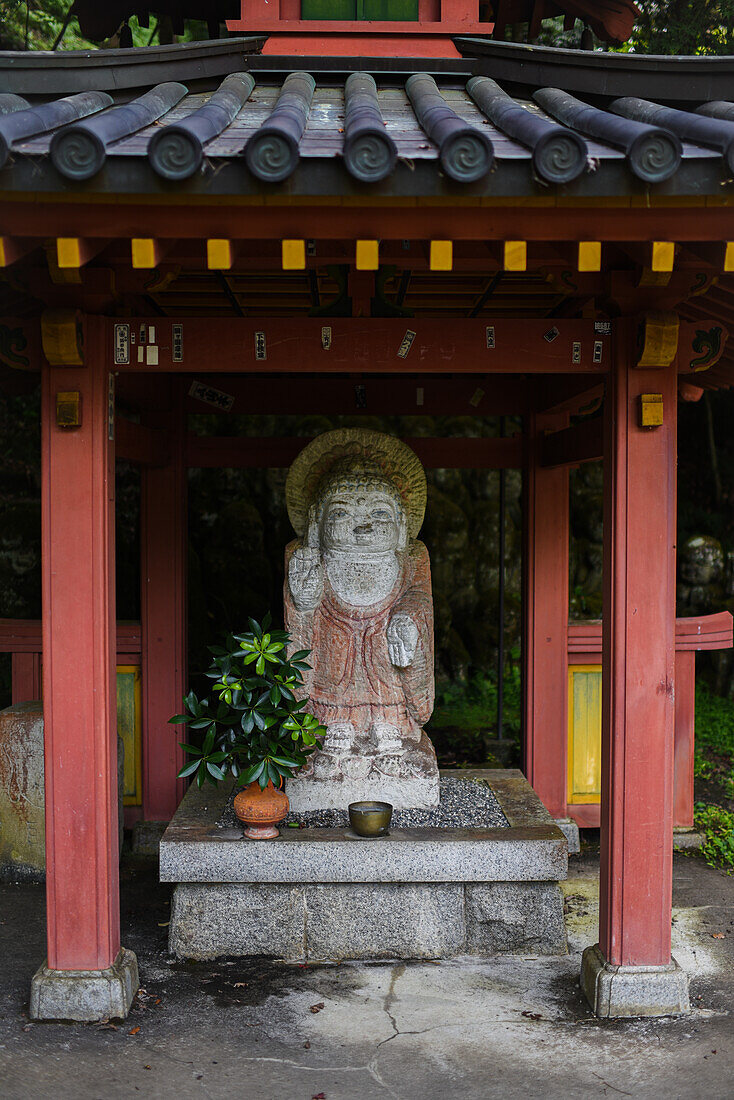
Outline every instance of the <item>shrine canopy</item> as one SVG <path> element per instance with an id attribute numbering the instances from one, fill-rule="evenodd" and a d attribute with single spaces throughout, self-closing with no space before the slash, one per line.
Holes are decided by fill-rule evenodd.
<path id="1" fill-rule="evenodd" d="M 0 267 L 37 268 L 45 242 L 56 240 L 58 265 L 86 272 L 120 261 L 119 249 L 127 249 L 127 265 L 144 270 L 178 263 L 179 270 L 263 267 L 267 242 L 283 247 L 282 270 L 294 273 L 338 259 L 337 240 L 348 263 L 359 240 L 356 270 L 389 266 L 416 271 L 503 273 L 503 286 L 452 299 L 461 313 L 482 317 L 495 310 L 513 279 L 536 279 L 547 315 L 577 316 L 589 302 L 608 314 L 623 309 L 678 308 L 683 320 L 716 319 L 725 330 L 734 321 L 734 103 L 734 59 L 722 57 L 665 58 L 539 48 L 472 38 L 457 38 L 458 58 L 264 57 L 262 36 L 145 49 L 51 54 L 0 54 L 0 189 L 4 205 Z M 722 342 L 720 362 L 697 385 L 728 385 L 734 364 Z M 610 280 L 620 271 L 631 277 L 636 299 L 625 304 Z M 11 315 L 17 307 L 7 286 L 2 311 Z M 260 241 L 258 257 L 246 258 L 245 242 Z M 156 308 L 171 313 L 164 296 L 169 279 L 156 298 Z M 535 309 L 535 297 L 524 298 L 524 313 Z M 410 308 L 402 289 L 393 304 Z"/>

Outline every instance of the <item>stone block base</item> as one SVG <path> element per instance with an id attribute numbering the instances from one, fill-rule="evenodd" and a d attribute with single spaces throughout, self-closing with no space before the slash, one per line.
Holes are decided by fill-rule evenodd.
<path id="1" fill-rule="evenodd" d="M 383 775 L 376 779 L 374 775 L 361 779 L 341 778 L 337 784 L 331 779 L 297 776 L 287 782 L 287 790 L 291 811 L 295 813 L 303 813 L 332 807 L 345 808 L 354 801 L 375 800 L 389 802 L 395 809 L 414 808 L 432 808 L 438 806 L 440 795 L 439 775 L 437 769 L 435 774 L 411 777 Z"/>
<path id="2" fill-rule="evenodd" d="M 595 1014 L 603 1018 L 677 1015 L 690 1012 L 687 976 L 673 958 L 668 966 L 615 966 L 607 963 L 598 944 L 585 949 L 582 960 L 581 986 Z"/>
<path id="3" fill-rule="evenodd" d="M 264 955 L 292 961 L 392 958 L 412 959 L 449 958 L 467 954 L 485 956 L 508 954 L 556 955 L 567 952 L 562 899 L 558 883 L 534 882 L 480 884 L 436 883 L 207 884 L 182 882 L 175 887 L 169 934 L 169 950 L 179 957 L 207 959 L 223 955 Z"/>
<path id="4" fill-rule="evenodd" d="M 125 1018 L 128 1013 L 139 984 L 137 960 L 133 952 L 122 947 L 112 967 L 99 970 L 51 970 L 44 963 L 32 978 L 30 1002 L 30 1018 L 38 1020 L 68 1020 L 92 1022 L 112 1018 Z"/>
<path id="5" fill-rule="evenodd" d="M 562 819 L 555 819 L 555 823 L 563 833 L 567 840 L 568 844 L 568 855 L 580 854 L 580 837 L 579 828 L 576 822 L 570 818 L 564 818 Z"/>

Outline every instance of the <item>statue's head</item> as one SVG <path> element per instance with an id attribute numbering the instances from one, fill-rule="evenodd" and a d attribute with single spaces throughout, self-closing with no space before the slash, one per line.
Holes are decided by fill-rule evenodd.
<path id="1" fill-rule="evenodd" d="M 323 549 L 338 553 L 378 554 L 405 549 L 407 542 L 407 517 L 399 492 L 392 483 L 378 472 L 358 462 L 352 462 L 334 470 L 324 481 L 309 511 L 309 528 L 306 541 Z"/>
<path id="2" fill-rule="evenodd" d="M 286 483 L 286 500 L 291 521 L 296 531 L 309 545 L 330 551 L 366 555 L 406 549 L 409 539 L 417 536 L 423 520 L 426 501 L 426 479 L 421 463 L 413 451 L 396 437 L 365 429 L 349 428 L 327 432 L 311 441 L 292 463 Z"/>

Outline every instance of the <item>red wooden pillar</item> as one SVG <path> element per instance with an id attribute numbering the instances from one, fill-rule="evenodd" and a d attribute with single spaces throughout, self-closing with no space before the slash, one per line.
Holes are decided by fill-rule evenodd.
<path id="1" fill-rule="evenodd" d="M 676 463 L 676 363 L 657 368 L 637 368 L 636 325 L 630 318 L 616 322 L 615 358 L 606 394 L 604 556 L 602 770 L 600 901 L 599 944 L 585 951 L 581 982 L 596 1013 L 604 1016 L 659 1015 L 688 1009 L 687 980 L 671 958 L 675 621 Z M 640 399 L 643 394 L 662 394 L 664 422 L 660 427 L 640 427 Z"/>
<path id="2" fill-rule="evenodd" d="M 48 959 L 32 981 L 31 1013 L 39 1018 L 93 1019 L 126 1013 L 138 982 L 134 955 L 120 948 L 117 746 L 115 690 L 114 457 L 113 429 L 108 418 L 110 377 L 105 362 L 105 321 L 89 317 L 85 327 L 85 365 L 43 367 L 42 458 L 43 686 L 45 741 L 46 871 Z M 80 395 L 81 427 L 57 427 L 58 394 Z M 58 975 L 69 970 L 86 974 Z"/>
<path id="3" fill-rule="evenodd" d="M 529 416 L 527 427 L 527 455 L 524 473 L 525 514 L 524 519 L 524 750 L 526 776 L 551 814 L 559 819 L 566 816 L 568 717 L 567 657 L 569 544 L 569 468 L 545 469 L 539 466 L 540 442 L 545 431 L 563 428 L 567 423 L 566 415 Z"/>
<path id="4" fill-rule="evenodd" d="M 187 562 L 187 471 L 185 457 L 185 416 L 180 392 L 175 380 L 160 379 L 160 390 L 156 392 L 156 403 L 163 409 L 144 418 L 149 425 L 166 431 L 169 443 L 168 460 L 165 465 L 144 467 L 142 471 L 141 502 L 141 608 L 143 740 L 143 815 L 146 820 L 169 820 L 183 795 L 183 784 L 175 778 L 183 762 L 176 728 L 168 724 L 170 716 L 181 711 L 187 676 L 186 622 L 187 618 L 186 578 Z"/>

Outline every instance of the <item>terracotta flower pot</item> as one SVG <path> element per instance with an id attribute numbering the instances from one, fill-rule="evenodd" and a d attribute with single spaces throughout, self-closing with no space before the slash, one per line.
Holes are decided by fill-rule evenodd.
<path id="1" fill-rule="evenodd" d="M 275 789 L 271 780 L 263 791 L 260 787 L 257 780 L 236 795 L 233 806 L 236 815 L 245 825 L 244 836 L 256 840 L 273 839 L 279 837 L 279 831 L 275 826 L 285 818 L 289 809 L 289 801 L 284 791 Z"/>

